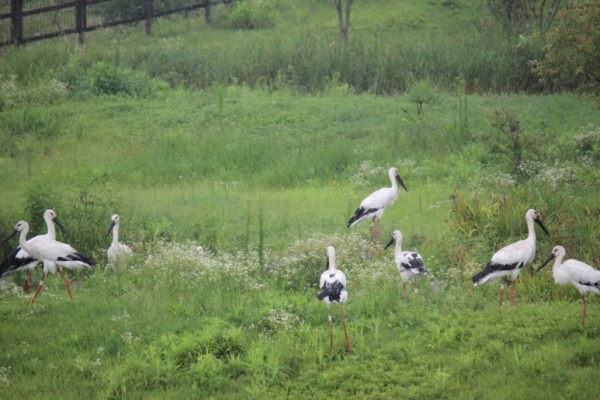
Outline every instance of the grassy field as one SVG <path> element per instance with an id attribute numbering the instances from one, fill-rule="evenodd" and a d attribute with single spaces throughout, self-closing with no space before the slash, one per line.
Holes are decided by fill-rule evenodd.
<path id="1" fill-rule="evenodd" d="M 73 47 L 74 38 L 64 38 L 0 52 L 0 232 L 8 233 L 20 218 L 30 221 L 34 235 L 43 231 L 42 210 L 52 207 L 70 234 L 62 239 L 98 261 L 94 273 L 69 272 L 75 299 L 71 302 L 59 276 L 49 276 L 35 305 L 22 289 L 24 273 L 7 275 L 0 291 L 0 398 L 63 399 L 295 398 L 460 399 L 597 398 L 600 356 L 600 300 L 590 295 L 586 328 L 580 326 L 581 300 L 574 288 L 554 285 L 549 269 L 535 276 L 524 270 L 516 286 L 516 305 L 498 310 L 498 284 L 474 288 L 469 278 L 482 268 L 497 249 L 526 235 L 524 213 L 531 206 L 540 212 L 552 237 L 538 233 L 538 266 L 556 243 L 567 247 L 567 255 L 600 268 L 599 244 L 600 114 L 591 99 L 572 93 L 551 94 L 536 85 L 521 61 L 532 54 L 511 50 L 516 40 L 500 35 L 477 2 L 355 1 L 350 40 L 345 48 L 338 47 L 335 13 L 328 1 L 277 1 L 253 11 L 271 24 L 260 30 L 231 29 L 233 10 L 215 10 L 215 25 L 207 28 L 197 15 L 157 21 L 153 38 L 146 38 L 138 27 L 90 33 L 82 50 Z M 382 219 L 382 242 L 397 228 L 405 234 L 404 248 L 421 252 L 431 276 L 416 283 L 420 294 L 402 299 L 402 282 L 393 261 L 393 251 L 372 248 L 366 223 L 347 230 L 346 223 L 364 196 L 388 184 L 387 168 L 397 166 L 407 188 Z M 339 267 L 348 275 L 348 326 L 353 353 L 345 353 L 339 308 L 334 307 L 334 347 L 330 351 L 326 307 L 316 297 L 327 245 L 337 247 Z M 121 238 L 137 255 L 132 263 L 115 268 L 106 264 L 107 230 L 112 213 L 121 214 Z M 17 244 L 13 240 L 0 248 L 5 255 Z M 509 131 L 514 120 L 520 123 L 519 135 Z"/>

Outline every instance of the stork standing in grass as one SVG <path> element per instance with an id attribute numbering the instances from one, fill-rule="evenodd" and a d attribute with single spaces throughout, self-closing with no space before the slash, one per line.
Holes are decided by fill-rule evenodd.
<path id="1" fill-rule="evenodd" d="M 347 352 L 351 352 L 351 347 L 347 332 L 345 306 L 348 296 L 346 289 L 346 277 L 344 273 L 336 268 L 336 255 L 334 246 L 327 247 L 328 270 L 323 273 L 320 278 L 320 285 L 321 291 L 318 296 L 318 300 L 324 300 L 327 306 L 328 314 L 328 319 L 330 330 L 330 348 L 333 348 L 333 323 L 331 313 L 331 303 L 337 303 L 341 304 L 341 311 Z"/>
<path id="2" fill-rule="evenodd" d="M 112 230 L 113 237 L 111 245 L 107 251 L 107 255 L 109 263 L 115 266 L 132 258 L 133 254 L 132 250 L 126 245 L 119 242 L 119 229 L 120 219 L 119 215 L 115 214 L 111 216 L 111 223 L 107 231 L 106 235 L 108 236 Z"/>
<path id="3" fill-rule="evenodd" d="M 71 301 L 73 298 L 69 282 L 62 272 L 62 268 L 75 269 L 92 269 L 95 265 L 93 261 L 77 252 L 74 248 L 67 244 L 45 237 L 33 242 L 27 240 L 27 236 L 29 229 L 28 223 L 24 221 L 20 221 L 6 238 L 0 244 L 5 242 L 20 232 L 19 243 L 21 247 L 35 259 L 42 261 L 43 265 L 43 273 L 35 294 L 32 300 L 33 304 L 43 287 L 43 281 L 48 273 L 54 273 L 58 272 L 61 276 L 67 288 Z"/>
<path id="4" fill-rule="evenodd" d="M 526 239 L 510 244 L 496 252 L 482 271 L 475 275 L 472 279 L 475 287 L 490 282 L 502 279 L 499 298 L 499 307 L 502 308 L 504 288 L 509 276 L 512 281 L 510 294 L 511 306 L 514 306 L 514 291 L 517 278 L 523 267 L 533 262 L 536 252 L 536 237 L 534 223 L 538 224 L 543 231 L 549 236 L 549 234 L 536 210 L 530 209 L 526 212 L 525 217 L 528 229 L 528 236 Z"/>
<path id="5" fill-rule="evenodd" d="M 553 272 L 553 276 L 556 283 L 561 285 L 572 284 L 581 294 L 583 303 L 582 308 L 582 326 L 585 326 L 586 312 L 587 311 L 586 296 L 589 293 L 595 293 L 600 295 L 600 271 L 585 263 L 574 259 L 569 259 L 563 263 L 562 261 L 566 253 L 565 249 L 561 246 L 555 246 L 547 260 L 535 271 L 538 272 L 554 259 Z"/>
<path id="6" fill-rule="evenodd" d="M 409 280 L 428 274 L 428 271 L 424 268 L 424 264 L 422 256 L 416 252 L 406 251 L 402 251 L 403 234 L 398 230 L 394 230 L 391 240 L 387 244 L 384 249 L 385 250 L 393 244 L 395 244 L 395 262 L 403 280 L 403 297 L 406 298 L 406 285 Z M 415 287 L 415 296 L 419 290 Z"/>
<path id="7" fill-rule="evenodd" d="M 389 188 L 382 188 L 374 192 L 364 199 L 350 220 L 348 221 L 347 226 L 349 228 L 363 221 L 367 220 L 371 221 L 370 230 L 370 239 L 373 243 L 373 229 L 375 224 L 377 240 L 380 243 L 380 221 L 386 208 L 394 204 L 398 196 L 399 184 L 406 192 L 407 190 L 396 168 L 390 168 L 388 173 L 392 186 Z"/>
<path id="8" fill-rule="evenodd" d="M 0 278 L 7 274 L 18 271 L 26 270 L 25 292 L 29 292 L 31 287 L 32 272 L 38 264 L 39 260 L 29 255 L 21 246 L 17 246 L 2 263 L 0 266 Z M 46 209 L 43 215 L 44 220 L 47 226 L 48 232 L 44 235 L 38 235 L 29 240 L 29 242 L 33 242 L 46 238 L 54 240 L 56 239 L 56 235 L 55 222 L 65 235 L 65 230 L 61 223 L 58 219 L 55 212 L 50 209 Z"/>

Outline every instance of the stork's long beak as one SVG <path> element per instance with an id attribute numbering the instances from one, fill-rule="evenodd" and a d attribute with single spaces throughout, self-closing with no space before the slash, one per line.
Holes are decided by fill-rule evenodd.
<path id="1" fill-rule="evenodd" d="M 115 221 L 111 221 L 111 223 L 106 233 L 106 236 L 104 237 L 108 237 L 108 236 L 111 232 L 113 228 L 115 225 Z"/>
<path id="2" fill-rule="evenodd" d="M 548 264 L 555 258 L 555 255 L 553 254 L 551 254 L 548 258 L 535 272 L 536 273 L 540 271 L 542 269 Z"/>
<path id="3" fill-rule="evenodd" d="M 396 174 L 396 179 L 399 185 L 400 184 L 404 189 L 404 190 L 408 192 L 407 188 L 406 187 L 399 174 Z"/>
<path id="4" fill-rule="evenodd" d="M 18 232 L 16 228 L 15 228 L 0 242 L 0 245 L 4 244 L 6 242 L 16 235 L 17 231 Z"/>
<path id="5" fill-rule="evenodd" d="M 68 238 L 68 234 L 65 229 L 61 222 L 60 221 L 56 216 L 53 220 L 53 221 L 59 228 L 63 234 L 64 235 Z"/>
<path id="6" fill-rule="evenodd" d="M 534 220 L 548 236 L 550 236 L 549 232 L 543 224 L 541 219 L 537 218 L 538 219 L 534 219 Z"/>
<path id="7" fill-rule="evenodd" d="M 384 248 L 384 250 L 391 246 L 391 245 L 395 243 L 395 240 L 393 236 L 391 239 Z"/>

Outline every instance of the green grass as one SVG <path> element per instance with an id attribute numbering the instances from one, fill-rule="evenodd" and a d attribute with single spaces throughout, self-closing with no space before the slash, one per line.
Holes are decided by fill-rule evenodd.
<path id="1" fill-rule="evenodd" d="M 227 30 L 227 10 L 215 11 L 215 26 L 207 27 L 195 16 L 158 21 L 150 39 L 137 27 L 87 34 L 85 48 L 75 50 L 70 37 L 2 51 L 0 69 L 0 230 L 7 233 L 20 218 L 30 221 L 34 233 L 43 232 L 42 210 L 52 206 L 70 234 L 58 237 L 99 262 L 94 273 L 69 273 L 75 297 L 70 302 L 60 276 L 49 276 L 35 305 L 21 289 L 24 273 L 9 275 L 0 293 L 0 398 L 258 398 L 503 398 L 594 398 L 599 374 L 600 300 L 590 295 L 586 328 L 580 326 L 581 301 L 574 288 L 554 285 L 549 269 L 532 277 L 525 270 L 518 280 L 515 307 L 498 312 L 498 284 L 474 288 L 469 280 L 498 248 L 527 235 L 523 215 L 530 206 L 539 210 L 552 237 L 538 233 L 538 263 L 556 243 L 567 247 L 568 256 L 599 267 L 598 200 L 600 115 L 592 100 L 568 92 L 551 96 L 529 86 L 528 73 L 518 65 L 527 54 L 511 53 L 512 39 L 499 35 L 482 9 L 470 2 L 355 2 L 349 46 L 340 50 L 333 6 L 323 1 L 278 2 L 273 27 L 251 31 Z M 403 230 L 405 248 L 421 252 L 431 276 L 418 282 L 420 296 L 402 300 L 402 283 L 389 249 L 374 257 L 366 223 L 347 230 L 346 223 L 364 196 L 388 184 L 387 169 L 396 165 L 407 187 L 381 221 L 383 243 L 395 229 Z M 348 324 L 353 353 L 345 354 L 339 309 L 334 307 L 334 349 L 330 349 L 325 305 L 316 299 L 318 278 L 325 267 L 325 247 L 334 245 L 349 282 Z M 115 270 L 106 266 L 106 230 L 115 211 L 121 215 L 121 240 L 134 248 L 134 263 Z M 497 127 L 504 116 L 520 120 L 519 141 Z M 527 163 L 515 174 L 515 152 Z M 6 255 L 17 242 L 13 240 L 0 248 Z M 417 112 L 417 99 L 424 100 L 422 113 Z"/>

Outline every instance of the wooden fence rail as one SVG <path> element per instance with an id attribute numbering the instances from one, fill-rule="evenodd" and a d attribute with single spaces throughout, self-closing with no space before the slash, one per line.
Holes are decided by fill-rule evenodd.
<path id="1" fill-rule="evenodd" d="M 87 25 L 89 6 L 110 2 L 115 0 L 77 0 L 28 10 L 24 10 L 23 6 L 24 0 L 10 0 L 10 12 L 0 14 L 0 23 L 4 20 L 10 20 L 10 39 L 0 41 L 0 47 L 8 45 L 19 45 L 35 41 L 76 33 L 78 34 L 78 41 L 80 45 L 84 45 L 84 33 L 98 29 L 137 22 L 145 20 L 145 30 L 148 35 L 152 35 L 152 22 L 155 18 L 205 8 L 205 20 L 210 23 L 210 7 L 214 5 L 231 3 L 235 0 L 198 0 L 191 4 L 155 11 L 154 0 L 143 0 L 143 15 L 134 16 L 118 20 L 106 21 L 93 25 Z M 23 34 L 24 19 L 31 16 L 58 12 L 66 9 L 73 9 L 74 27 L 64 29 L 59 27 L 51 32 L 39 33 L 28 36 Z"/>

